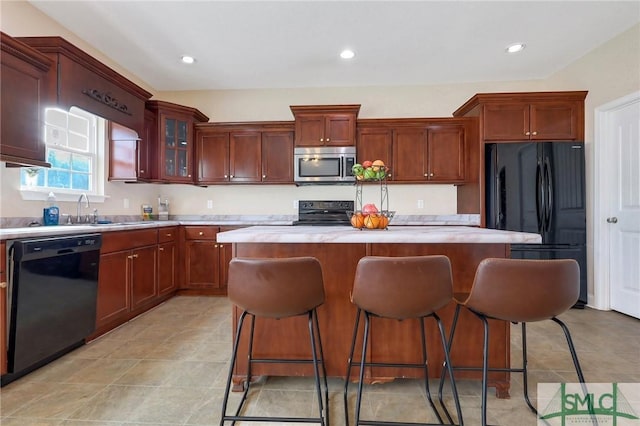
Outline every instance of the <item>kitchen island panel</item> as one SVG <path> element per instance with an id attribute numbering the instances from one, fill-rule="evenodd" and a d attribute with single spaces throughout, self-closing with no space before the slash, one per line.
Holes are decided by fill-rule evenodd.
<path id="1" fill-rule="evenodd" d="M 346 372 L 346 362 L 356 310 L 350 301 L 350 294 L 358 260 L 366 255 L 367 246 L 362 244 L 258 244 L 234 244 L 234 257 L 259 257 L 278 258 L 304 256 L 314 256 L 321 262 L 325 291 L 325 302 L 318 310 L 322 341 L 327 372 L 331 376 L 342 377 Z M 256 322 L 254 349 L 254 357 L 260 358 L 275 357 L 285 357 L 294 359 L 311 358 L 307 321 L 306 317 L 295 317 L 280 320 L 259 318 Z M 264 364 L 252 366 L 255 375 L 310 376 L 314 373 L 311 365 L 281 364 Z M 236 375 L 246 374 L 246 364 L 240 360 L 246 359 L 248 326 L 243 333 L 244 340 L 239 350 L 239 361 L 235 371 Z M 233 327 L 235 332 L 241 310 L 234 306 Z M 304 277 L 300 277 L 301 286 L 304 282 Z"/>
<path id="2" fill-rule="evenodd" d="M 463 300 L 470 290 L 477 266 L 482 259 L 489 257 L 509 257 L 509 245 L 500 243 L 488 244 L 402 244 L 328 243 L 322 244 L 306 243 L 234 243 L 234 257 L 257 257 L 270 258 L 304 256 L 313 256 L 319 259 L 323 270 L 326 298 L 325 302 L 318 310 L 326 367 L 329 376 L 344 378 L 356 311 L 350 299 L 356 267 L 359 259 L 367 255 L 398 256 L 444 254 L 451 259 L 455 295 Z M 254 356 L 262 358 L 281 357 L 300 359 L 310 357 L 308 332 L 305 317 L 278 320 L 259 319 L 256 324 Z M 368 360 L 376 362 L 394 361 L 419 363 L 421 356 L 419 348 L 419 323 L 414 320 L 397 321 L 374 319 L 371 328 L 371 346 L 368 352 Z M 482 364 L 482 326 L 480 321 L 465 311 L 461 317 L 452 353 L 453 364 L 469 366 Z M 491 321 L 491 367 L 509 367 L 509 324 L 502 321 Z M 429 353 L 430 378 L 438 378 L 444 357 L 436 324 L 432 319 L 426 319 L 426 325 Z M 252 369 L 255 375 L 311 376 L 311 366 L 295 365 L 261 364 Z M 387 381 L 400 377 L 421 377 L 421 369 L 397 368 L 368 368 L 365 373 L 368 382 Z M 490 385 L 496 387 L 500 396 L 508 396 L 509 381 L 507 373 L 491 373 Z M 455 306 L 453 302 L 438 312 L 445 326 L 446 334 L 450 331 Z M 246 364 L 240 361 L 235 370 L 235 383 L 239 384 L 246 371 Z M 239 353 L 239 360 L 246 359 L 247 344 L 246 335 Z M 480 374 L 475 372 L 460 372 L 457 377 L 480 378 Z M 241 311 L 234 306 L 234 331 Z M 356 377 L 357 369 L 353 369 L 352 378 Z M 355 359 L 360 352 L 356 350 Z"/>

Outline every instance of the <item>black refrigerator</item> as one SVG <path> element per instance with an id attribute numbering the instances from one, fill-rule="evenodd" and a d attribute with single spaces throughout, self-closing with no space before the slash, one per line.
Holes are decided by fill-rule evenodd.
<path id="1" fill-rule="evenodd" d="M 538 245 L 524 244 L 511 246 L 511 257 L 521 259 L 558 259 L 571 258 L 576 260 L 580 267 L 580 296 L 575 308 L 583 308 L 587 302 L 585 170 L 584 144 L 572 142 L 518 142 L 514 143 L 497 143 L 485 145 L 486 197 L 486 227 L 494 229 L 539 233 L 542 237 L 542 243 Z"/>

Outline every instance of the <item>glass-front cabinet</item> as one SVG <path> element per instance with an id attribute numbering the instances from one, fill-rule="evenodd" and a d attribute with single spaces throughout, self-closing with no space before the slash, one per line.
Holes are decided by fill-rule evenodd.
<path id="1" fill-rule="evenodd" d="M 165 129 L 164 151 L 164 177 L 168 179 L 192 178 L 192 170 L 189 152 L 191 148 L 189 125 L 189 121 L 168 117 L 163 117 Z"/>
<path id="2" fill-rule="evenodd" d="M 157 122 L 159 139 L 151 144 L 156 146 L 157 175 L 154 179 L 165 182 L 188 183 L 194 182 L 193 164 L 194 122 L 207 122 L 209 118 L 196 109 L 161 101 L 148 101 L 147 108 L 155 112 L 159 118 Z"/>

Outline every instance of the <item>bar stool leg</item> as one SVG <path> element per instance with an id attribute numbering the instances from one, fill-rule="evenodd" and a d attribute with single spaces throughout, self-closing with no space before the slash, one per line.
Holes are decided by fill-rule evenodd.
<path id="1" fill-rule="evenodd" d="M 320 359 L 323 361 L 322 347 L 320 338 L 319 327 L 316 314 L 315 315 L 315 309 L 308 312 L 308 323 L 312 353 L 312 358 L 314 369 L 315 385 L 318 399 L 319 413 L 319 417 L 322 425 L 328 426 L 329 422 L 328 403 L 328 386 L 326 376 L 326 372 L 323 365 L 323 374 L 325 390 L 326 390 L 324 403 L 320 382 L 320 378 L 318 364 L 318 351 L 320 354 Z M 318 347 L 316 347 L 316 339 L 318 339 Z M 327 408 L 325 412 L 325 407 Z"/>
<path id="2" fill-rule="evenodd" d="M 489 326 L 487 318 L 474 312 L 482 321 L 484 330 L 483 347 L 483 355 L 482 378 L 481 408 L 481 426 L 487 426 L 487 396 L 488 374 L 489 345 Z"/>
<path id="3" fill-rule="evenodd" d="M 551 319 L 561 326 L 566 338 L 567 342 L 572 358 L 577 375 L 580 383 L 585 383 L 585 381 L 580 364 L 579 363 L 576 351 L 569 331 L 566 325 L 560 320 L 555 317 Z"/>
<path id="4" fill-rule="evenodd" d="M 522 322 L 521 326 L 522 330 L 522 350 L 523 364 L 522 368 L 523 376 L 524 398 L 529 408 L 536 414 L 538 414 L 536 409 L 530 400 L 528 390 L 528 367 L 527 350 L 526 327 L 526 323 Z"/>
<path id="5" fill-rule="evenodd" d="M 422 358 L 424 370 L 424 383 L 426 395 L 429 402 L 440 424 L 443 424 L 443 420 L 436 407 L 432 399 L 428 379 L 429 381 L 428 365 L 426 344 L 425 331 L 424 321 L 424 317 L 419 318 L 421 335 L 422 351 Z"/>
<path id="6" fill-rule="evenodd" d="M 442 369 L 438 391 L 438 396 L 440 404 L 445 407 L 443 399 L 443 391 L 444 381 L 446 377 L 447 372 L 449 372 L 453 383 L 454 379 L 453 374 L 453 369 L 450 363 L 445 360 L 445 364 Z M 452 327 L 449 336 L 449 338 L 446 344 L 446 350 L 445 354 L 451 354 L 451 348 L 456 328 L 461 306 L 460 304 L 457 304 L 452 323 Z M 448 420 L 452 423 L 450 416 Z"/>
<path id="7" fill-rule="evenodd" d="M 368 312 L 364 311 L 365 323 L 363 337 L 363 341 L 359 375 L 359 379 L 355 411 L 355 426 L 359 425 L 360 418 L 361 402 L 363 388 L 365 364 L 366 354 L 366 350 L 368 342 L 370 321 L 370 316 Z"/>
<path id="8" fill-rule="evenodd" d="M 444 327 L 440 318 L 434 313 L 433 315 L 438 325 L 445 358 L 445 365 L 451 378 L 451 386 L 458 419 L 458 426 L 464 426 L 463 418 L 458 394 L 453 372 L 447 340 L 446 340 Z M 439 394 L 440 401 L 446 416 L 450 424 L 454 424 L 453 420 L 446 406 L 442 400 L 442 393 L 440 387 Z"/>
<path id="9" fill-rule="evenodd" d="M 233 349 L 225 391 L 223 399 L 222 414 L 220 424 L 220 426 L 224 425 L 226 418 L 226 413 L 230 389 L 235 365 L 237 357 L 238 348 L 242 330 L 244 321 L 247 315 L 247 311 L 244 311 L 239 318 Z M 238 415 L 246 398 L 248 391 L 248 381 L 245 386 L 242 399 L 235 416 Z"/>
<path id="10" fill-rule="evenodd" d="M 344 398 L 345 421 L 345 425 L 349 426 L 348 403 L 348 388 L 350 380 L 350 377 L 356 341 L 361 313 L 361 309 L 359 307 L 356 313 L 355 324 L 351 344 L 348 360 L 347 367 L 346 378 L 345 382 L 343 400 Z"/>

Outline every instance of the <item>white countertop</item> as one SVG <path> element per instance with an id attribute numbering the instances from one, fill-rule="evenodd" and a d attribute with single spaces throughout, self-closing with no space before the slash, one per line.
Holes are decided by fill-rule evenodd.
<path id="1" fill-rule="evenodd" d="M 223 232 L 217 234 L 217 242 L 228 243 L 499 243 L 538 244 L 542 242 L 540 234 L 495 230 L 483 228 L 460 226 L 391 226 L 386 230 L 360 230 L 347 226 L 254 226 L 246 228 Z"/>
<path id="2" fill-rule="evenodd" d="M 138 222 L 117 223 L 105 224 L 68 225 L 48 226 L 42 226 L 0 229 L 0 240 L 18 238 L 47 237 L 80 234 L 84 234 L 97 232 L 98 233 L 113 231 L 123 231 L 181 225 L 179 221 L 142 221 Z"/>
<path id="3" fill-rule="evenodd" d="M 0 240 L 23 238 L 48 237 L 99 232 L 122 231 L 180 225 L 209 226 L 290 226 L 297 219 L 297 215 L 234 215 L 214 216 L 185 215 L 166 221 L 132 221 L 127 218 L 122 219 L 116 218 L 115 223 L 105 224 L 79 225 L 37 226 L 32 227 L 11 225 L 20 221 L 9 218 L 3 218 L 3 226 L 0 230 Z M 437 226 L 442 225 L 477 226 L 480 222 L 480 215 L 468 214 L 453 214 L 451 215 L 426 215 L 396 216 L 393 220 L 395 226 L 407 225 L 414 226 Z"/>

